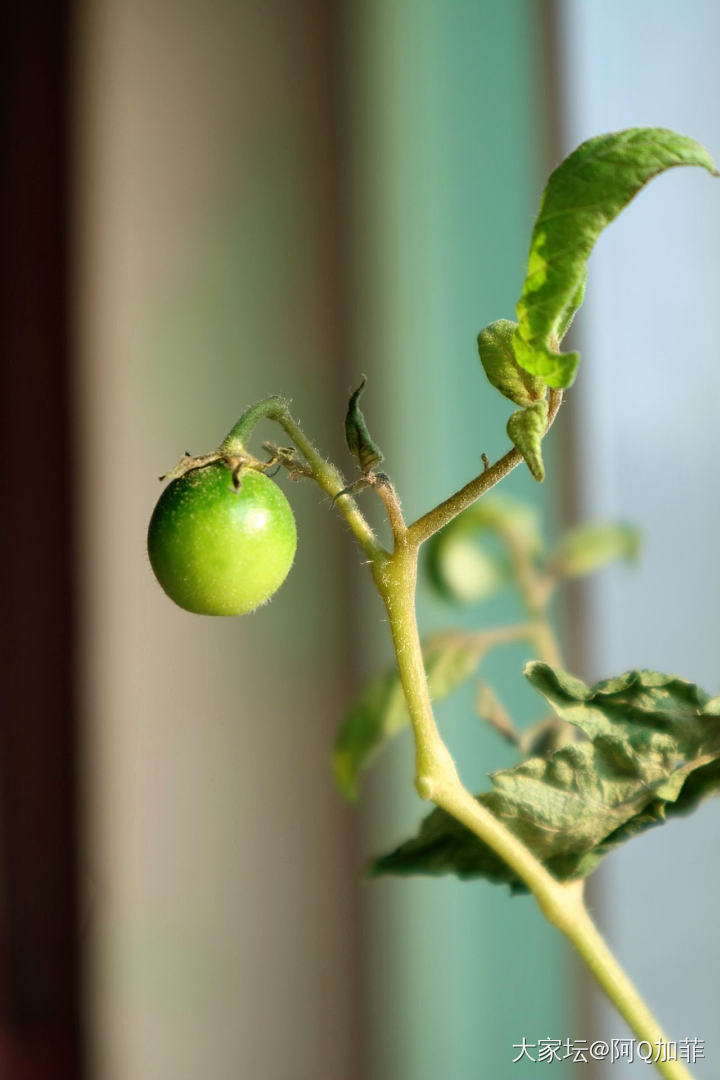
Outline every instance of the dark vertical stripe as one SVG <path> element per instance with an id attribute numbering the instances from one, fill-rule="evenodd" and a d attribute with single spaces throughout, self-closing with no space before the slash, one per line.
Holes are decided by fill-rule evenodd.
<path id="1" fill-rule="evenodd" d="M 0 17 L 0 462 L 0 595 L 3 603 L 0 636 L 0 947 L 0 1077 L 56 1080 L 79 1077 L 75 853 L 74 678 L 73 476 L 68 329 L 68 43 L 70 12 L 68 0 L 46 3 L 7 3 Z"/>

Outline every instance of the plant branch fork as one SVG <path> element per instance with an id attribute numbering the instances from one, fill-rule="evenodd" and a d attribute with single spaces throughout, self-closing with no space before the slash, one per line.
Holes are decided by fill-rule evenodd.
<path id="1" fill-rule="evenodd" d="M 483 471 L 455 494 L 407 526 L 395 490 L 386 475 L 368 468 L 356 485 L 346 485 L 341 471 L 321 455 L 290 414 L 288 401 L 274 396 L 247 410 L 215 453 L 194 459 L 185 456 L 177 468 L 186 471 L 219 459 L 264 471 L 275 464 L 286 468 L 292 478 L 311 477 L 337 506 L 369 560 L 371 572 L 387 612 L 399 674 L 415 737 L 416 789 L 419 795 L 453 816 L 495 851 L 530 889 L 546 918 L 568 938 L 637 1036 L 651 1043 L 668 1039 L 594 925 L 582 899 L 582 881 L 559 882 L 533 853 L 464 787 L 452 757 L 439 732 L 433 712 L 415 612 L 415 597 L 419 551 L 421 544 L 478 499 L 524 460 L 518 449 L 511 449 L 491 466 L 485 458 Z M 520 580 L 532 619 L 527 629 L 549 662 L 558 663 L 560 654 L 546 614 L 550 583 L 533 576 L 528 566 L 520 566 Z M 380 542 L 352 496 L 359 487 L 372 487 L 384 502 L 395 544 L 391 553 Z M 279 423 L 298 451 L 265 443 L 271 459 L 262 463 L 247 451 L 247 442 L 256 424 L 265 418 Z M 690 1074 L 681 1062 L 656 1062 L 657 1070 L 668 1080 L 691 1080 Z M 562 400 L 562 391 L 550 390 L 547 428 L 553 423 Z M 515 552 L 515 558 L 522 562 L 522 553 Z"/>

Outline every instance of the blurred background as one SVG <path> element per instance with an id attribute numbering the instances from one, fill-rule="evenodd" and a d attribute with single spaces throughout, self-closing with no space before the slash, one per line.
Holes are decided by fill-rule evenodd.
<path id="1" fill-rule="evenodd" d="M 265 1080 L 470 1080 L 531 1074 L 532 1062 L 512 1063 L 521 1040 L 623 1038 L 627 1029 L 590 988 L 569 950 L 526 897 L 510 898 L 502 887 L 444 879 L 364 879 L 367 858 L 400 842 L 427 811 L 413 793 L 410 739 L 399 737 L 368 776 L 358 809 L 340 799 L 327 764 L 336 727 L 362 682 L 390 659 L 388 631 L 351 537 L 316 488 L 282 481 L 299 519 L 296 567 L 272 604 L 244 620 L 192 617 L 172 606 L 152 579 L 144 538 L 162 474 L 183 454 L 214 448 L 247 405 L 271 393 L 285 393 L 318 445 L 349 470 L 341 429 L 348 393 L 367 372 L 364 411 L 412 519 L 504 452 L 506 413 L 478 366 L 474 336 L 489 320 L 513 316 L 540 192 L 550 169 L 582 139 L 639 123 L 671 127 L 700 139 L 720 158 L 720 9 L 710 0 L 534 0 L 307 0 L 74 0 L 50 5 L 14 5 L 2 17 L 0 204 L 3 510 L 0 766 L 0 1076 L 132 1080 L 259 1077 Z M 569 523 L 598 517 L 635 521 L 646 538 L 639 566 L 607 569 L 557 610 L 569 666 L 590 681 L 639 665 L 674 672 L 720 691 L 720 423 L 720 189 L 698 170 L 676 170 L 654 182 L 600 241 L 591 261 L 588 298 L 572 332 L 585 362 L 547 446 L 548 480 L 541 488 L 518 470 L 506 488 L 539 508 L 549 537 Z M 673 1037 L 705 1040 L 697 1078 L 712 1080 L 720 1057 L 720 947 L 716 934 L 720 805 L 716 801 L 615 853 L 591 881 L 591 905 L 608 938 Z M 440 706 L 439 721 L 471 787 L 515 757 L 473 714 L 471 687 Z M 487 673 L 523 726 L 537 719 L 537 702 L 517 681 L 526 653 L 518 646 L 487 660 Z M 502 596 L 461 616 L 467 626 L 513 620 L 512 599 Z M 424 632 L 458 622 L 424 585 L 418 598 Z M 635 1077 L 646 1065 L 585 1064 L 584 1077 Z M 555 1063 L 553 1076 L 571 1076 L 574 1065 Z"/>

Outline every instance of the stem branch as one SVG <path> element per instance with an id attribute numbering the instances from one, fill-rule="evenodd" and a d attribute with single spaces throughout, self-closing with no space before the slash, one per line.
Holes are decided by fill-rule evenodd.
<path id="1" fill-rule="evenodd" d="M 428 539 L 476 501 L 519 465 L 524 459 L 517 449 L 513 448 L 495 463 L 481 473 L 458 491 L 414 522 L 408 529 L 408 540 L 411 545 L 418 546 Z M 562 390 L 551 389 L 549 397 L 549 409 L 547 429 L 552 425 L 562 402 Z"/>
<path id="2" fill-rule="evenodd" d="M 221 445 L 219 453 L 242 457 L 253 427 L 264 418 L 281 424 L 307 462 L 313 478 L 338 505 L 370 561 L 374 580 L 387 609 L 399 674 L 414 731 L 416 752 L 416 787 L 419 794 L 462 822 L 480 839 L 494 850 L 532 891 L 545 917 L 567 937 L 639 1039 L 655 1045 L 668 1042 L 660 1027 L 595 926 L 582 900 L 582 882 L 560 883 L 531 851 L 464 787 L 434 719 L 414 606 L 419 546 L 487 491 L 524 460 L 515 448 L 453 495 L 407 528 L 394 489 L 377 485 L 390 519 L 395 543 L 392 555 L 381 545 L 351 495 L 338 495 L 346 485 L 338 469 L 323 458 L 291 415 L 286 400 L 272 396 L 247 410 Z M 513 554 L 520 562 L 521 590 L 533 620 L 525 627 L 506 628 L 509 641 L 528 634 L 535 642 L 538 653 L 551 663 L 559 662 L 559 651 L 547 615 L 548 590 L 543 591 L 534 569 L 519 551 Z M 656 1068 L 668 1080 L 692 1080 L 682 1063 L 656 1061 Z M 553 422 L 563 397 L 561 391 L 551 391 L 548 426 Z"/>

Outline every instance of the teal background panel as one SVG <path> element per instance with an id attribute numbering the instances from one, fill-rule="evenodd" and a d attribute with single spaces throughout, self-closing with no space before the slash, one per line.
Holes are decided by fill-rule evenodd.
<path id="1" fill-rule="evenodd" d="M 524 273 L 530 233 L 546 172 L 548 129 L 539 4 L 404 2 L 367 2 L 354 11 L 350 33 L 354 106 L 355 330 L 358 369 L 372 376 L 365 407 L 411 520 L 480 472 L 482 451 L 494 459 L 506 450 L 508 405 L 486 382 L 476 355 L 475 336 L 492 319 L 513 316 Z M 372 880 L 365 889 L 369 949 L 366 983 L 369 1041 L 367 1074 L 374 1080 L 469 1080 L 492 1075 L 524 1076 L 531 1062 L 512 1064 L 514 1043 L 584 1034 L 573 1027 L 574 970 L 567 945 L 542 919 L 532 900 L 487 884 L 421 878 Z M 383 753 L 364 786 L 367 853 L 389 849 L 416 828 L 427 809 L 413 793 L 411 739 L 405 734 Z M 513 753 L 473 715 L 471 686 L 437 709 L 440 723 L 466 782 L 474 791 L 488 785 L 486 772 L 513 762 Z M 543 709 L 520 675 L 527 654 L 520 646 L 491 656 L 484 669 L 521 728 L 538 719 Z M 510 595 L 461 615 L 437 602 L 421 582 L 418 607 L 423 632 L 455 624 L 478 626 L 514 621 L 522 614 Z M 549 481 L 541 487 L 519 469 L 502 488 L 541 507 L 552 532 L 554 511 L 553 463 L 558 454 L 549 438 Z M 366 603 L 367 670 L 390 659 L 388 631 L 377 603 Z M 563 1077 L 567 1067 L 556 1063 L 553 1075 Z"/>

